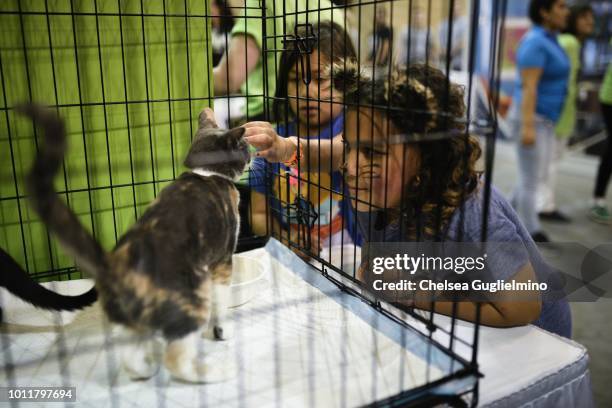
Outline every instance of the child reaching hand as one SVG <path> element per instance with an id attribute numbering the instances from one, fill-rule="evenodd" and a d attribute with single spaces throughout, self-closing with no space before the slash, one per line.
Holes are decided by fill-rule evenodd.
<path id="1" fill-rule="evenodd" d="M 308 147 L 303 141 L 281 139 L 263 129 L 246 130 L 245 138 L 270 160 L 285 160 L 296 151 L 302 151 L 302 164 L 312 169 L 320 164 L 332 163 L 332 168 L 343 168 L 357 222 L 365 242 L 495 242 L 495 250 L 488 252 L 487 268 L 494 279 L 517 283 L 534 282 L 554 283 L 554 273 L 546 263 L 528 232 L 506 199 L 493 186 L 485 203 L 485 182 L 475 166 L 481 152 L 478 140 L 465 132 L 465 103 L 462 89 L 453 83 L 439 70 L 425 65 L 415 64 L 405 67 L 394 67 L 385 78 L 364 78 L 354 67 L 334 69 L 334 86 L 344 91 L 346 108 L 343 138 Z M 467 321 L 479 320 L 483 324 L 498 327 L 532 324 L 566 337 L 571 337 L 571 313 L 566 298 L 535 295 L 528 295 L 505 289 L 497 292 L 495 298 L 463 300 L 455 304 L 444 301 L 417 301 L 405 305 L 456 316 Z M 344 155 L 338 153 L 338 143 L 345 143 Z M 483 236 L 485 217 L 488 228 Z"/>
<path id="2" fill-rule="evenodd" d="M 253 231 L 260 236 L 273 234 L 283 240 L 289 240 L 304 248 L 310 247 L 310 252 L 318 253 L 329 244 L 358 242 L 348 203 L 342 201 L 342 176 L 340 171 L 299 173 L 297 167 L 278 163 L 272 164 L 260 157 L 253 161 L 250 172 L 251 200 L 251 219 Z M 355 58 L 355 51 L 350 40 L 341 27 L 331 22 L 321 22 L 310 31 L 305 27 L 298 27 L 298 37 L 305 38 L 306 44 L 288 43 L 281 57 L 277 82 L 277 91 L 274 103 L 274 116 L 279 125 L 274 126 L 266 122 L 248 122 L 244 127 L 253 131 L 265 129 L 281 137 L 292 137 L 305 143 L 316 144 L 320 140 L 328 140 L 340 134 L 344 127 L 344 118 L 341 93 L 333 89 L 330 78 L 325 76 L 324 68 L 345 58 Z M 311 54 L 299 54 L 299 46 L 310 46 Z"/>

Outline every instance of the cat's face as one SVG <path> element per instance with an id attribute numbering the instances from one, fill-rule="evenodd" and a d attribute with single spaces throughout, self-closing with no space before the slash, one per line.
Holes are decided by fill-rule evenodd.
<path id="1" fill-rule="evenodd" d="M 215 123 L 202 112 L 200 115 L 200 127 L 197 132 L 184 163 L 186 167 L 193 169 L 198 168 L 219 173 L 234 179 L 239 177 L 244 172 L 250 161 L 249 145 L 243 138 L 244 132 L 244 128 L 236 128 L 228 130 L 218 128 Z"/>

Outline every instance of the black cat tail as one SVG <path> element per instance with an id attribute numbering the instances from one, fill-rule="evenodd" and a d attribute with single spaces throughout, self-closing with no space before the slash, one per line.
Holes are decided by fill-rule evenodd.
<path id="1" fill-rule="evenodd" d="M 80 295 L 74 296 L 61 295 L 46 288 L 31 278 L 25 270 L 8 254 L 4 250 L 0 249 L 0 286 L 5 288 L 14 295 L 31 304 L 40 308 L 52 310 L 65 310 L 70 311 L 84 308 L 94 303 L 97 299 L 97 293 L 95 287 Z"/>
<path id="2" fill-rule="evenodd" d="M 87 272 L 95 277 L 108 269 L 106 255 L 102 247 L 84 227 L 73 212 L 58 195 L 54 189 L 53 181 L 61 166 L 67 146 L 66 135 L 63 121 L 51 110 L 35 104 L 25 104 L 16 109 L 31 118 L 44 132 L 43 142 L 39 144 L 38 152 L 31 169 L 26 179 L 26 186 L 31 205 L 48 228 L 56 237 L 64 250 L 76 260 L 77 265 Z"/>

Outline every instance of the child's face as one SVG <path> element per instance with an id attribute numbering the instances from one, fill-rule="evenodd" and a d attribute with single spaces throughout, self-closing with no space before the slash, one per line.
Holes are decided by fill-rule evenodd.
<path id="1" fill-rule="evenodd" d="M 322 54 L 320 59 L 316 49 L 310 56 L 311 77 L 311 81 L 308 86 L 304 84 L 301 65 L 299 58 L 294 67 L 289 71 L 288 78 L 288 85 L 287 90 L 290 108 L 297 119 L 302 125 L 312 129 L 317 129 L 321 126 L 327 125 L 333 119 L 342 113 L 342 105 L 339 103 L 332 103 L 332 98 L 334 98 L 334 102 L 341 102 L 341 93 L 337 91 L 332 93 L 332 86 L 330 78 L 323 77 L 321 72 L 328 63 L 327 59 Z M 306 60 L 304 58 L 304 69 L 307 69 Z"/>
<path id="2" fill-rule="evenodd" d="M 361 107 L 359 111 L 352 109 L 347 112 L 344 137 L 346 149 L 346 172 L 345 177 L 352 201 L 353 206 L 359 211 L 367 211 L 378 208 L 399 208 L 402 197 L 402 190 L 416 175 L 419 167 L 418 150 L 414 145 L 397 143 L 389 144 L 389 137 L 401 133 L 386 117 L 383 112 Z"/>
<path id="3" fill-rule="evenodd" d="M 587 37 L 593 34 L 595 22 L 593 12 L 586 12 L 580 16 L 576 20 L 576 31 L 579 36 Z"/>

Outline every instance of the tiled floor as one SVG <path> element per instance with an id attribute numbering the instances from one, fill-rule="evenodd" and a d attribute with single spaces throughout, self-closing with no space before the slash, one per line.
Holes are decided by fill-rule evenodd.
<path id="1" fill-rule="evenodd" d="M 556 191 L 557 201 L 562 211 L 572 217 L 572 222 L 568 224 L 545 223 L 543 227 L 553 241 L 588 243 L 612 242 L 612 226 L 606 226 L 593 223 L 586 216 L 594 184 L 595 175 L 598 162 L 595 158 L 578 153 L 569 153 L 560 164 Z M 573 323 L 573 339 L 587 347 L 591 358 L 590 366 L 594 395 L 597 406 L 606 407 L 612 406 L 612 388 L 609 383 L 612 376 L 612 299 L 608 298 L 592 303 L 572 303 Z M 511 192 L 517 179 L 516 160 L 514 146 L 506 143 L 498 143 L 495 160 L 494 182 L 506 195 Z M 609 186 L 608 203 L 612 209 L 612 186 Z"/>

